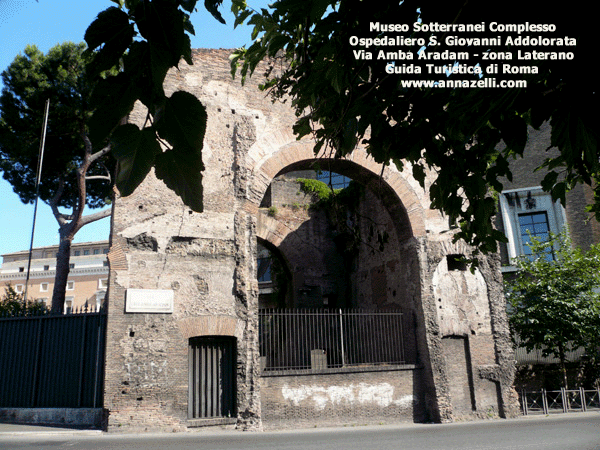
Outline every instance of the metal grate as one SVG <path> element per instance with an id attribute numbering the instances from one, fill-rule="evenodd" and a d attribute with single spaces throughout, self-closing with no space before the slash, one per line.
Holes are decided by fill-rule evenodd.
<path id="1" fill-rule="evenodd" d="M 354 310 L 263 309 L 259 311 L 260 329 L 260 351 L 264 370 L 317 370 L 328 368 L 405 363 L 403 337 L 402 315 L 401 311 L 381 312 Z"/>
<path id="2" fill-rule="evenodd" d="M 231 337 L 196 337 L 190 339 L 189 348 L 189 390 L 188 415 L 190 419 L 228 417 L 235 417 L 235 395 L 236 389 L 235 385 L 236 363 L 236 339 Z"/>
<path id="3" fill-rule="evenodd" d="M 104 354 L 104 346 L 106 331 L 106 313 L 101 310 L 97 312 L 0 318 L 0 407 L 98 407 L 102 406 Z"/>

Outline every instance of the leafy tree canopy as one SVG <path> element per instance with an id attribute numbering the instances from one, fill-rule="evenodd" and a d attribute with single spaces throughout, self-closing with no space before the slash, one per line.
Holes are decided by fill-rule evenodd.
<path id="1" fill-rule="evenodd" d="M 4 85 L 0 99 L 0 170 L 24 203 L 35 201 L 40 138 L 46 101 L 50 101 L 51 106 L 46 135 L 43 161 L 39 189 L 40 198 L 49 204 L 58 223 L 60 237 L 52 306 L 57 311 L 62 311 L 69 269 L 70 245 L 78 230 L 87 224 L 108 216 L 111 211 L 107 209 L 92 214 L 84 215 L 85 207 L 103 207 L 112 196 L 112 174 L 115 164 L 109 153 L 112 147 L 106 141 L 93 146 L 89 137 L 89 122 L 94 111 L 92 99 L 97 80 L 85 69 L 92 55 L 85 52 L 85 44 L 64 43 L 54 47 L 45 55 L 34 46 L 28 46 L 2 74 Z M 101 75 L 106 76 L 110 71 L 104 71 Z"/>
<path id="2" fill-rule="evenodd" d="M 2 74 L 4 87 L 0 96 L 0 171 L 24 203 L 32 203 L 35 199 L 35 187 L 41 131 L 46 100 L 50 99 L 52 108 L 46 136 L 44 163 L 40 186 L 40 198 L 48 203 L 56 199 L 57 206 L 73 208 L 78 202 L 78 185 L 75 170 L 80 167 L 85 156 L 85 143 L 81 135 L 86 133 L 86 124 L 92 112 L 90 97 L 94 85 L 85 72 L 86 58 L 84 54 L 85 44 L 65 43 L 54 47 L 45 55 L 36 46 L 28 46 Z M 111 196 L 111 186 L 107 183 L 90 183 L 87 190 L 87 205 L 92 208 L 102 207 Z M 89 174 L 105 174 L 113 167 L 110 161 L 103 157 Z"/>
<path id="3" fill-rule="evenodd" d="M 23 294 L 19 293 L 9 284 L 5 289 L 4 295 L 0 299 L 0 317 L 7 316 L 13 316 L 36 315 L 47 313 L 47 307 L 42 303 L 31 300 L 25 301 L 23 297 Z"/>
<path id="4" fill-rule="evenodd" d="M 584 103 L 596 103 L 595 75 L 588 65 L 596 42 L 590 17 L 576 3 L 556 9 L 543 2 L 519 2 L 512 0 L 492 7 L 486 2 L 455 0 L 440 2 L 405 0 L 400 2 L 349 0 L 277 0 L 267 9 L 255 12 L 242 0 L 232 0 L 237 25 L 246 22 L 254 26 L 252 46 L 238 51 L 232 60 L 232 72 L 240 71 L 242 79 L 252 74 L 262 60 L 268 63 L 263 87 L 277 99 L 290 99 L 298 117 L 294 130 L 299 137 L 311 135 L 316 139 L 315 152 L 328 148 L 334 157 L 344 157 L 361 142 L 375 160 L 386 165 L 393 163 L 400 169 L 408 162 L 416 179 L 424 185 L 425 174 L 433 170 L 437 178 L 429 188 L 432 207 L 439 209 L 461 226 L 456 239 L 462 238 L 484 252 L 496 251 L 498 241 L 505 241 L 505 237 L 491 225 L 497 205 L 489 190 L 502 191 L 502 178 L 511 179 L 509 160 L 523 154 L 529 127 L 536 128 L 548 120 L 552 126 L 552 145 L 560 150 L 560 155 L 543 163 L 549 171 L 542 186 L 564 203 L 566 191 L 578 182 L 592 183 L 600 173 L 598 154 L 598 108 L 583 108 Z M 527 88 L 471 88 L 457 89 L 402 85 L 403 80 L 447 79 L 445 75 L 430 75 L 422 61 L 404 61 L 396 57 L 375 58 L 380 50 L 413 52 L 416 60 L 419 50 L 437 66 L 452 65 L 461 58 L 454 53 L 468 49 L 470 58 L 459 62 L 471 66 L 480 65 L 485 80 L 490 64 L 508 63 L 513 66 L 535 68 L 515 78 L 527 80 Z M 489 25 L 493 22 L 504 24 L 553 24 L 557 30 L 533 32 L 535 38 L 574 38 L 578 45 L 566 47 L 551 43 L 540 50 L 551 52 L 573 52 L 574 60 L 558 61 L 537 57 L 527 60 L 518 60 L 518 52 L 531 51 L 532 47 L 513 45 L 479 47 L 453 46 L 445 38 L 454 35 L 463 38 L 507 38 Z M 422 51 L 419 44 L 392 47 L 374 44 L 367 49 L 374 55 L 372 60 L 357 57 L 356 51 L 366 47 L 352 44 L 355 38 L 397 37 L 425 39 L 427 44 L 433 36 L 438 45 L 429 44 Z M 462 32 L 415 30 L 413 24 L 420 21 L 429 24 L 485 24 L 484 31 Z M 386 68 L 388 60 L 395 60 L 395 66 L 413 62 L 425 69 L 419 74 L 387 73 Z M 370 29 L 371 23 L 409 25 L 409 33 Z M 451 79 L 480 80 L 477 74 L 454 74 Z M 498 57 L 502 53 L 509 61 L 490 60 L 490 55 Z M 594 210 L 600 218 L 600 202 L 595 202 Z M 513 37 L 533 35 L 510 33 Z"/>
<path id="5" fill-rule="evenodd" d="M 585 348 L 590 356 L 596 355 L 600 346 L 600 295 L 598 291 L 600 284 L 600 245 L 594 245 L 586 252 L 571 246 L 571 241 L 564 233 L 544 242 L 532 236 L 530 246 L 532 254 L 516 258 L 516 265 L 519 271 L 515 278 L 507 282 L 506 288 L 507 298 L 510 304 L 509 313 L 510 323 L 526 348 L 530 350 L 540 348 L 545 356 L 552 355 L 559 359 L 564 367 L 566 350 L 572 349 Z"/>

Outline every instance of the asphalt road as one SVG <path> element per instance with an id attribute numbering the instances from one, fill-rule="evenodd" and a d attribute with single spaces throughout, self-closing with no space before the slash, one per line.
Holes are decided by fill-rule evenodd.
<path id="1" fill-rule="evenodd" d="M 366 449 L 381 450 L 397 449 L 408 450 L 515 450 L 519 449 L 568 450 L 600 450 L 600 412 L 557 415 L 549 417 L 529 417 L 510 420 L 485 421 L 454 424 L 415 424 L 391 426 L 374 426 L 267 432 L 208 431 L 165 434 L 104 434 L 82 433 L 60 434 L 44 433 L 0 434 L 0 449 L 122 449 L 175 450 L 184 449 L 229 450 L 294 449 L 313 450 Z"/>

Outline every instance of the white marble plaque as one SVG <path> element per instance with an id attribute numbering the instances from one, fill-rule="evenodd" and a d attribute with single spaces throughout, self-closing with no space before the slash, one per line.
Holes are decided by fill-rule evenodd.
<path id="1" fill-rule="evenodd" d="M 125 312 L 128 313 L 173 313 L 173 304 L 174 294 L 173 290 L 136 289 L 127 289 L 126 293 Z"/>

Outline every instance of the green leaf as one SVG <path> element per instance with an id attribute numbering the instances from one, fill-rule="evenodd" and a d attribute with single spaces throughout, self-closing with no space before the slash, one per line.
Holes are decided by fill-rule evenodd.
<path id="1" fill-rule="evenodd" d="M 177 8 L 177 4 L 169 0 L 154 0 L 151 2 L 145 2 L 138 5 L 134 11 L 133 17 L 143 38 L 147 40 L 150 46 L 153 58 L 152 65 L 155 64 L 155 59 L 159 58 L 158 62 L 160 66 L 174 67 L 178 65 L 181 57 L 184 53 L 185 39 L 184 20 L 185 14 Z"/>
<path id="2" fill-rule="evenodd" d="M 227 24 L 223 18 L 220 13 L 219 14 L 218 8 L 223 2 L 223 0 L 205 0 L 205 7 L 211 14 L 214 18 L 223 24 Z"/>
<path id="3" fill-rule="evenodd" d="M 155 162 L 156 176 L 160 179 L 181 198 L 184 203 L 194 211 L 199 212 L 203 212 L 203 202 L 202 173 L 204 169 L 201 159 L 199 155 L 188 153 L 187 151 L 174 148 L 158 155 Z"/>
<path id="4" fill-rule="evenodd" d="M 196 6 L 197 0 L 180 0 L 182 8 L 190 13 L 193 12 Z"/>
<path id="5" fill-rule="evenodd" d="M 94 144 L 103 142 L 124 117 L 126 117 L 132 109 L 135 102 L 138 97 L 138 88 L 127 74 L 121 73 L 116 76 L 112 76 L 99 81 L 92 94 L 92 101 L 96 108 L 92 116 L 89 121 L 90 139 Z"/>
<path id="6" fill-rule="evenodd" d="M 90 50 L 94 50 L 99 46 L 110 41 L 130 26 L 127 13 L 116 7 L 110 7 L 99 13 L 96 19 L 90 24 L 85 33 L 84 38 Z"/>
<path id="7" fill-rule="evenodd" d="M 238 13 L 236 13 L 236 18 L 234 24 L 234 28 L 244 23 L 245 20 L 252 14 L 252 10 L 246 9 L 244 9 L 244 10 Z M 234 6 L 232 6 L 232 9 L 234 9 Z"/>
<path id="8" fill-rule="evenodd" d="M 424 186 L 424 182 L 426 174 L 425 173 L 424 169 L 421 165 L 417 164 L 414 164 L 412 168 L 413 175 L 415 179 L 419 182 L 421 186 Z"/>
<path id="9" fill-rule="evenodd" d="M 111 135 L 112 151 L 113 156 L 117 159 L 118 163 L 115 183 L 121 194 L 125 196 L 132 194 L 145 178 L 154 164 L 156 156 L 161 153 L 161 147 L 157 140 L 155 131 L 151 128 L 145 128 L 141 131 L 135 124 L 126 124 L 117 127 Z"/>
<path id="10" fill-rule="evenodd" d="M 176 91 L 167 101 L 163 112 L 156 124 L 159 135 L 173 146 L 178 148 L 178 151 L 190 152 L 200 154 L 206 129 L 207 115 L 205 107 L 202 104 L 195 96 L 187 92 L 181 91 Z"/>

